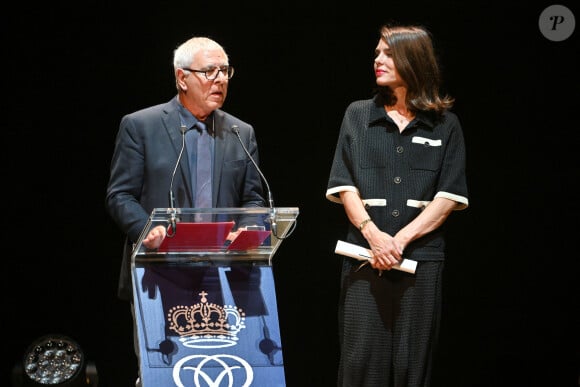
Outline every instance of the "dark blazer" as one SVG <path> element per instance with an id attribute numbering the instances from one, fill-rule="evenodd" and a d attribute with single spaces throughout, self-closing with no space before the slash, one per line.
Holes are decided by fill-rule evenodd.
<path id="1" fill-rule="evenodd" d="M 176 96 L 169 102 L 140 110 L 126 115 L 122 118 L 116 139 L 111 163 L 110 176 L 106 194 L 106 207 L 111 217 L 127 236 L 121 269 L 118 293 L 120 298 L 128 300 L 132 299 L 132 290 L 130 270 L 130 257 L 133 243 L 136 242 L 153 209 L 170 207 L 169 198 L 171 179 L 182 145 L 182 136 L 178 102 Z M 212 197 L 213 207 L 260 207 L 265 206 L 262 184 L 259 173 L 245 152 L 232 128 L 233 125 L 237 125 L 241 139 L 254 160 L 259 164 L 258 149 L 254 130 L 251 125 L 219 109 L 214 111 L 215 119 L 214 135 L 215 145 Z M 185 150 L 175 174 L 173 185 L 176 208 L 193 208 L 193 196 L 191 190 L 191 176 Z"/>

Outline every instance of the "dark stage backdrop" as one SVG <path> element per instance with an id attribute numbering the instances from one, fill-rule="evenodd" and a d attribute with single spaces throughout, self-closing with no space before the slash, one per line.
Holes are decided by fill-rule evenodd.
<path id="1" fill-rule="evenodd" d="M 335 242 L 345 235 L 346 220 L 341 207 L 323 198 L 343 111 L 351 100 L 368 98 L 375 83 L 371 64 L 379 26 L 390 19 L 421 24 L 433 31 L 447 91 L 458 99 L 454 109 L 463 123 L 468 153 L 468 178 L 471 207 L 450 217 L 448 259 L 446 264 L 441 342 L 434 374 L 436 387 L 505 386 L 577 386 L 578 380 L 578 201 L 578 68 L 578 29 L 565 41 L 555 42 L 544 38 L 537 24 L 542 11 L 553 3 L 541 1 L 424 1 L 357 1 L 341 6 L 334 2 L 269 2 L 259 5 L 248 2 L 138 2 L 16 3 L 2 15 L 3 58 L 2 151 L 4 206 L 1 331 L 3 338 L 0 386 L 9 385 L 8 374 L 30 343 L 41 335 L 56 332 L 74 337 L 97 366 L 101 387 L 132 386 L 136 373 L 129 306 L 115 298 L 123 237 L 105 212 L 104 199 L 114 139 L 122 114 L 171 99 L 175 93 L 171 62 L 174 47 L 193 35 L 208 35 L 224 45 L 236 70 L 224 109 L 253 124 L 258 137 L 262 167 L 273 192 L 276 207 L 300 207 L 297 231 L 284 243 L 273 260 L 288 386 L 334 386 L 337 359 L 336 310 L 340 256 L 333 254 Z M 580 15 L 577 1 L 562 1 L 576 16 Z"/>

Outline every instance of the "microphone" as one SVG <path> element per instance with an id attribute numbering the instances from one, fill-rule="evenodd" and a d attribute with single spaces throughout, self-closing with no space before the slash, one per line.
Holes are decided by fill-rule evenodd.
<path id="1" fill-rule="evenodd" d="M 248 151 L 243 142 L 240 136 L 239 132 L 239 128 L 237 125 L 233 125 L 231 128 L 236 135 L 243 149 L 255 167 L 265 184 L 267 189 L 268 199 L 270 211 L 270 218 L 271 228 L 272 232 L 276 238 L 281 239 L 277 234 L 276 212 L 274 206 L 272 192 L 266 179 L 259 167 Z"/>
<path id="2" fill-rule="evenodd" d="M 188 130 L 187 127 L 182 125 L 180 128 L 182 140 L 182 143 L 178 158 L 172 173 L 169 192 L 169 201 L 170 207 L 172 211 L 171 213 L 170 222 L 171 232 L 167 231 L 167 237 L 174 237 L 176 230 L 176 218 L 175 201 L 173 189 L 173 184 L 177 169 L 180 163 L 185 147 L 185 134 Z"/>

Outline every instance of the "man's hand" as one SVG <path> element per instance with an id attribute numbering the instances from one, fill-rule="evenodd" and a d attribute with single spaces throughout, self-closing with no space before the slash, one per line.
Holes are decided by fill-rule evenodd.
<path id="1" fill-rule="evenodd" d="M 161 225 L 153 228 L 143 240 L 142 243 L 147 249 L 156 249 L 160 246 L 166 235 L 166 228 Z"/>

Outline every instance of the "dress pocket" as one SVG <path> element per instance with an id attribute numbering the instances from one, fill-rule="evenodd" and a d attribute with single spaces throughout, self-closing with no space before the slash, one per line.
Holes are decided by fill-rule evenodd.
<path id="1" fill-rule="evenodd" d="M 442 154 L 442 141 L 439 139 L 432 139 L 424 137 L 416 136 L 412 138 L 411 154 L 409 160 L 411 169 L 420 170 L 436 171 L 440 169 Z"/>

